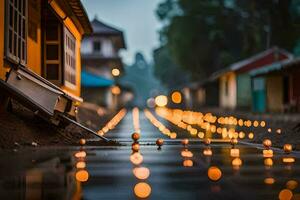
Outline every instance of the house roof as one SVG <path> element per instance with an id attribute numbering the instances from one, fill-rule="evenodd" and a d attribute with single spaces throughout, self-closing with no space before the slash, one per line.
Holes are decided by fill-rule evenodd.
<path id="1" fill-rule="evenodd" d="M 233 64 L 230 67 L 230 68 L 232 71 L 236 71 L 241 69 L 247 66 L 248 65 L 266 57 L 271 54 L 275 54 L 275 53 L 286 56 L 286 58 L 292 58 L 293 56 L 292 54 L 287 51 L 283 49 L 281 49 L 277 47 L 274 47 L 267 50 L 257 54 L 251 57 Z M 278 58 L 279 60 L 281 59 L 279 58 Z"/>
<path id="2" fill-rule="evenodd" d="M 218 78 L 224 74 L 230 72 L 245 72 L 262 67 L 269 64 L 274 63 L 275 61 L 288 59 L 292 59 L 293 55 L 287 51 L 283 49 L 281 49 L 277 47 L 274 47 L 269 49 L 255 55 L 248 58 L 235 63 L 234 63 L 228 67 L 216 72 L 212 75 L 212 79 L 216 79 Z"/>
<path id="3" fill-rule="evenodd" d="M 279 71 L 286 68 L 293 66 L 300 63 L 300 57 L 293 59 L 289 59 L 273 63 L 269 65 L 264 66 L 264 67 L 252 70 L 248 73 L 252 76 L 259 76 L 267 74 L 272 72 Z"/>
<path id="4" fill-rule="evenodd" d="M 89 34 L 93 32 L 93 30 L 85 9 L 80 0 L 67 0 L 69 1 L 61 0 L 56 0 L 59 5 L 65 10 L 72 20 L 76 26 L 77 27 L 78 27 L 82 35 L 83 34 Z"/>
<path id="5" fill-rule="evenodd" d="M 96 17 L 91 21 L 93 22 L 91 22 L 94 32 L 94 34 L 98 33 L 105 34 L 122 34 L 123 32 L 113 27 L 102 22 Z"/>
<path id="6" fill-rule="evenodd" d="M 93 29 L 93 36 L 98 36 L 96 35 L 105 36 L 115 36 L 119 37 L 121 41 L 120 48 L 126 48 L 126 44 L 125 43 L 123 31 L 120 30 L 116 28 L 102 22 L 96 17 L 92 20 L 91 24 Z"/>
<path id="7" fill-rule="evenodd" d="M 114 83 L 114 81 L 98 75 L 96 75 L 86 71 L 82 71 L 81 74 L 81 85 L 85 87 L 109 87 L 113 85 Z"/>

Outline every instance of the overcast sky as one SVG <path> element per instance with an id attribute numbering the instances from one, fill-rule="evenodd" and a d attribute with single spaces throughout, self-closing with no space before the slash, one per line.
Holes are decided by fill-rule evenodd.
<path id="1" fill-rule="evenodd" d="M 152 61 L 152 51 L 154 48 L 159 46 L 159 38 L 158 31 L 161 26 L 155 14 L 156 6 L 163 0 L 81 0 L 86 9 L 91 21 L 97 14 L 99 20 L 100 20 L 119 29 L 124 31 L 125 39 L 127 47 L 127 50 L 121 52 L 121 56 L 123 57 L 123 61 L 127 64 L 132 64 L 135 54 L 135 53 L 139 51 L 143 53 L 147 61 Z"/>

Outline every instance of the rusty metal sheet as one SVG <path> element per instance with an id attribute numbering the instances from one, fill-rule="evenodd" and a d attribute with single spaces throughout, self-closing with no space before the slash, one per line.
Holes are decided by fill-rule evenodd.
<path id="1" fill-rule="evenodd" d="M 24 99 L 25 97 L 30 98 L 30 99 L 41 107 L 42 107 L 46 110 L 53 115 L 54 113 L 55 106 L 59 97 L 59 96 L 63 95 L 63 93 L 47 85 L 24 71 L 18 70 L 19 71 L 11 70 L 11 71 L 6 82 L 20 92 L 24 94 Z"/>

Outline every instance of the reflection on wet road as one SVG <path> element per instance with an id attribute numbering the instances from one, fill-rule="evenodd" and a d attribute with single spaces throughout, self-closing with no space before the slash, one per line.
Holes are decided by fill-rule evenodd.
<path id="1" fill-rule="evenodd" d="M 195 140 L 180 141 L 182 139 L 170 139 L 170 134 L 176 130 L 179 138 L 188 136 L 184 131 L 180 132 L 172 125 L 167 123 L 156 116 L 171 132 L 164 134 L 150 122 L 143 112 L 129 112 L 116 128 L 104 134 L 109 138 L 119 139 L 126 145 L 117 147 L 77 147 L 34 150 L 28 149 L 13 153 L 8 158 L 5 152 L 0 153 L 3 159 L 1 163 L 0 199 L 136 199 L 140 198 L 155 199 L 276 199 L 300 199 L 300 168 L 297 162 L 297 154 L 287 154 L 273 149 L 272 155 L 265 149 L 238 143 L 216 143 L 209 141 L 202 142 Z M 160 149 L 154 144 L 158 137 L 164 139 L 164 144 Z M 131 134 L 135 131 L 140 132 L 140 139 L 135 142 Z"/>

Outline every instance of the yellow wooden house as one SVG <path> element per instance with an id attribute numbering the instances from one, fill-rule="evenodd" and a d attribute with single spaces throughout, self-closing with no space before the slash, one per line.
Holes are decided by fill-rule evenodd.
<path id="1" fill-rule="evenodd" d="M 12 65 L 18 64 L 28 68 L 70 93 L 76 96 L 80 96 L 80 75 L 81 69 L 80 48 L 82 37 L 84 34 L 93 32 L 91 26 L 85 11 L 80 0 L 1 0 L 0 11 L 0 76 L 3 80 L 6 73 Z"/>
<path id="2" fill-rule="evenodd" d="M 80 49 L 83 36 L 92 32 L 92 28 L 84 8 L 79 0 L 0 0 L 0 79 L 9 83 L 8 77 L 11 69 L 19 69 L 16 73 L 19 79 L 21 75 L 29 80 L 33 80 L 37 85 L 42 86 L 41 92 L 46 88 L 50 91 L 57 90 L 55 94 L 63 95 L 72 100 L 73 103 L 77 101 L 83 101 L 80 97 L 81 76 L 81 64 Z M 38 96 L 39 87 L 25 88 L 26 83 L 18 84 L 13 82 L 11 85 L 22 92 L 29 97 Z M 43 109 L 45 102 L 34 98 Z M 56 105 L 60 98 L 54 100 Z M 41 98 L 44 94 L 40 94 Z"/>

